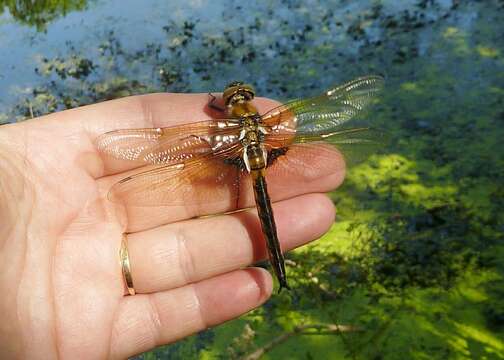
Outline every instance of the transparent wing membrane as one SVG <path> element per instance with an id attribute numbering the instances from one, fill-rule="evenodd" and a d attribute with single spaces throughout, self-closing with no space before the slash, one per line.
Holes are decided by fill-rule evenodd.
<path id="1" fill-rule="evenodd" d="M 372 128 L 356 128 L 354 129 L 349 129 L 336 132 L 323 134 L 319 135 L 303 136 L 296 137 L 296 142 L 301 143 L 305 143 L 309 141 L 315 141 L 321 144 L 329 144 L 335 147 L 343 156 L 348 167 L 356 164 L 365 160 L 374 153 L 388 141 L 388 137 L 386 133 Z"/>
<path id="2" fill-rule="evenodd" d="M 241 169 L 226 163 L 223 157 L 206 155 L 191 160 L 184 163 L 166 166 L 150 166 L 140 172 L 125 178 L 114 185 L 109 193 L 109 200 L 128 206 L 146 206 L 189 205 L 221 202 L 230 203 L 239 196 L 239 186 Z"/>
<path id="3" fill-rule="evenodd" d="M 363 160 L 379 148 L 387 139 L 386 134 L 370 126 L 359 117 L 383 87 L 383 78 L 376 76 L 368 76 L 359 78 L 329 90 L 319 96 L 307 99 L 291 101 L 272 110 L 263 116 L 263 120 L 271 128 L 271 136 L 266 140 L 272 148 L 281 147 L 280 143 L 287 147 L 294 143 L 303 143 L 314 142 L 322 144 L 330 144 L 337 148 L 344 157 L 349 166 Z"/>
<path id="4" fill-rule="evenodd" d="M 198 156 L 221 150 L 236 143 L 239 135 L 239 122 L 235 119 L 227 120 L 210 120 L 171 127 L 161 128 L 130 129 L 116 130 L 103 134 L 95 141 L 99 151 L 114 158 L 156 165 L 175 164 L 186 161 Z"/>

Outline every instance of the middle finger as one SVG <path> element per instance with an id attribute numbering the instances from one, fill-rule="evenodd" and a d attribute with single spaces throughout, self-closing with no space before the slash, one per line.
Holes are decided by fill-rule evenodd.
<path id="1" fill-rule="evenodd" d="M 125 225 L 125 232 L 136 232 L 156 227 L 161 225 L 204 215 L 228 212 L 237 209 L 249 207 L 254 205 L 254 198 L 251 181 L 248 175 L 242 176 L 238 190 L 239 201 L 229 196 L 237 190 L 225 181 L 235 182 L 235 178 L 232 172 L 232 166 L 225 166 L 226 169 L 231 169 L 229 174 L 222 174 L 218 171 L 220 181 L 215 178 L 208 178 L 208 184 L 197 182 L 186 181 L 183 175 L 173 178 L 169 182 L 165 180 L 163 185 L 175 186 L 170 190 L 164 189 L 162 193 L 143 193 L 141 187 L 133 187 L 125 194 L 131 194 L 136 201 L 146 199 L 164 202 L 164 198 L 184 201 L 168 206 L 141 206 L 128 202 L 123 203 L 121 197 L 109 204 L 120 210 L 117 214 Z M 291 198 L 304 194 L 326 192 L 335 188 L 342 183 L 345 172 L 345 165 L 342 155 L 336 150 L 331 147 L 319 147 L 304 146 L 291 148 L 286 156 L 282 156 L 273 163 L 266 171 L 268 190 L 272 202 Z M 105 177 L 98 180 L 101 196 L 105 197 L 111 186 L 118 181 L 138 171 Z M 180 188 L 175 188 L 179 182 L 184 186 Z M 145 184 L 151 184 L 150 180 Z"/>
<path id="2" fill-rule="evenodd" d="M 194 219 L 162 226 L 149 230 L 128 234 L 128 247 L 135 290 L 140 293 L 156 292 L 178 287 L 236 269 L 250 264 L 266 257 L 265 243 L 262 239 L 260 226 L 255 210 L 250 210 L 239 213 L 218 216 L 210 218 Z M 334 206 L 327 196 L 320 194 L 308 194 L 273 204 L 279 236 L 283 250 L 291 249 L 321 236 L 331 225 L 334 219 Z"/>

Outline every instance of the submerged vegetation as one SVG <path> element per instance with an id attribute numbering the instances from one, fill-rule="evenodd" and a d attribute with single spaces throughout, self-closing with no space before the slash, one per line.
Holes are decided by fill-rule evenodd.
<path id="1" fill-rule="evenodd" d="M 8 10 L 12 17 L 17 21 L 23 24 L 36 27 L 37 30 L 42 31 L 46 29 L 47 24 L 62 16 L 64 16 L 71 11 L 84 10 L 87 4 L 87 0 L 46 0 L 42 1 L 20 0 L 0 0 L 0 11 L 4 11 Z"/>
<path id="2" fill-rule="evenodd" d="M 43 81 L 1 116 L 0 121 L 13 121 L 103 100 L 155 91 L 213 91 L 238 78 L 254 84 L 259 95 L 283 99 L 314 94 L 325 87 L 368 73 L 382 73 L 388 83 L 380 102 L 369 114 L 377 126 L 390 132 L 391 144 L 380 153 L 349 171 L 345 185 L 332 194 L 339 215 L 331 231 L 316 243 L 287 254 L 289 276 L 294 290 L 274 296 L 266 305 L 237 320 L 143 355 L 147 360 L 169 355 L 175 358 L 273 358 L 306 359 L 324 358 L 419 359 L 504 359 L 504 148 L 499 144 L 504 138 L 504 39 L 501 34 L 504 21 L 503 1 L 449 1 L 423 0 L 395 6 L 393 1 L 374 1 L 371 5 L 350 6 L 348 1 L 334 1 L 307 8 L 299 1 L 282 1 L 282 10 L 265 4 L 246 9 L 232 0 L 220 19 L 229 20 L 236 14 L 248 14 L 248 21 L 213 30 L 197 19 L 169 22 L 161 29 L 166 41 L 146 44 L 139 49 L 126 48 L 115 32 L 107 32 L 91 52 L 69 43 L 66 54 L 50 58 L 42 57 L 35 72 Z"/>

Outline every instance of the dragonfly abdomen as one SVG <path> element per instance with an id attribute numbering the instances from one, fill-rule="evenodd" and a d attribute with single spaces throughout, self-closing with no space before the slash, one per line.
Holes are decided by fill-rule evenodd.
<path id="1" fill-rule="evenodd" d="M 282 288 L 290 289 L 287 283 L 286 271 L 285 270 L 284 259 L 278 238 L 277 231 L 270 199 L 267 189 L 267 185 L 265 177 L 265 170 L 264 168 L 260 170 L 252 170 L 251 173 L 253 184 L 255 199 L 262 230 L 265 238 L 268 251 L 269 259 L 279 283 L 280 286 L 278 291 L 280 292 Z"/>

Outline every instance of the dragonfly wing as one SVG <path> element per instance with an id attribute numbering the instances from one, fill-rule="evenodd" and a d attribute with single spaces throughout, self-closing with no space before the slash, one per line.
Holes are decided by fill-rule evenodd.
<path id="1" fill-rule="evenodd" d="M 272 159 L 266 171 L 266 175 L 271 194 L 273 194 L 273 200 L 276 200 L 275 196 L 280 193 L 282 197 L 289 197 L 296 194 L 294 192 L 307 188 L 312 184 L 327 176 L 340 172 L 344 173 L 345 164 L 341 155 L 334 147 L 324 143 L 308 143 L 304 144 L 294 144 L 289 147 L 284 154 Z"/>
<path id="2" fill-rule="evenodd" d="M 221 202 L 231 203 L 239 196 L 240 176 L 243 170 L 226 160 L 239 155 L 239 145 L 229 150 L 225 156 L 212 154 L 199 156 L 184 163 L 160 166 L 148 166 L 145 171 L 126 177 L 114 185 L 109 192 L 109 199 L 114 202 L 123 204 L 127 206 L 163 206 L 194 205 Z"/>
<path id="3" fill-rule="evenodd" d="M 286 156 L 296 144 L 305 146 L 304 149 L 320 149 L 323 154 L 329 154 L 326 149 L 329 144 L 338 151 L 343 157 L 347 166 L 353 166 L 365 160 L 377 151 L 390 140 L 387 133 L 370 127 L 357 127 L 352 128 L 343 129 L 339 131 L 315 133 L 308 135 L 300 135 L 292 136 L 288 134 L 277 134 L 269 135 L 265 143 L 267 149 L 274 152 L 277 149 L 287 149 Z M 278 161 L 282 159 L 283 155 L 278 157 Z M 308 160 L 307 167 L 311 166 Z M 290 161 L 294 164 L 294 160 Z"/>
<path id="4" fill-rule="evenodd" d="M 157 165 L 181 163 L 196 157 L 229 147 L 238 142 L 239 122 L 234 119 L 211 120 L 170 127 L 160 128 L 130 129 L 115 130 L 102 135 L 95 141 L 99 151 L 114 158 L 133 161 L 142 164 L 150 164 Z"/>
<path id="5" fill-rule="evenodd" d="M 313 142 L 329 144 L 335 147 L 344 157 L 349 166 L 363 160 L 375 151 L 385 142 L 387 137 L 384 132 L 372 128 L 358 116 L 373 100 L 376 95 L 383 87 L 383 78 L 376 76 L 368 76 L 359 78 L 329 90 L 319 96 L 302 100 L 292 101 L 272 110 L 263 116 L 263 120 L 269 130 L 265 143 L 271 149 L 282 147 L 287 148 L 296 143 L 303 143 Z"/>
<path id="6" fill-rule="evenodd" d="M 383 87 L 383 78 L 379 76 L 368 76 L 356 79 L 339 86 L 333 88 L 318 96 L 300 100 L 294 100 L 271 110 L 262 117 L 265 124 L 272 127 L 272 130 L 284 131 L 294 127 L 297 135 L 317 133 L 328 131 L 332 131 L 339 128 L 353 118 L 370 104 Z"/>
<path id="7" fill-rule="evenodd" d="M 313 146 L 323 146 L 329 144 L 336 148 L 341 154 L 345 160 L 346 166 L 353 166 L 365 160 L 371 155 L 375 153 L 385 144 L 388 142 L 388 136 L 385 132 L 369 127 L 356 127 L 330 133 L 324 133 L 317 135 L 302 135 L 295 138 L 296 143 L 306 143 L 310 142 Z"/>

